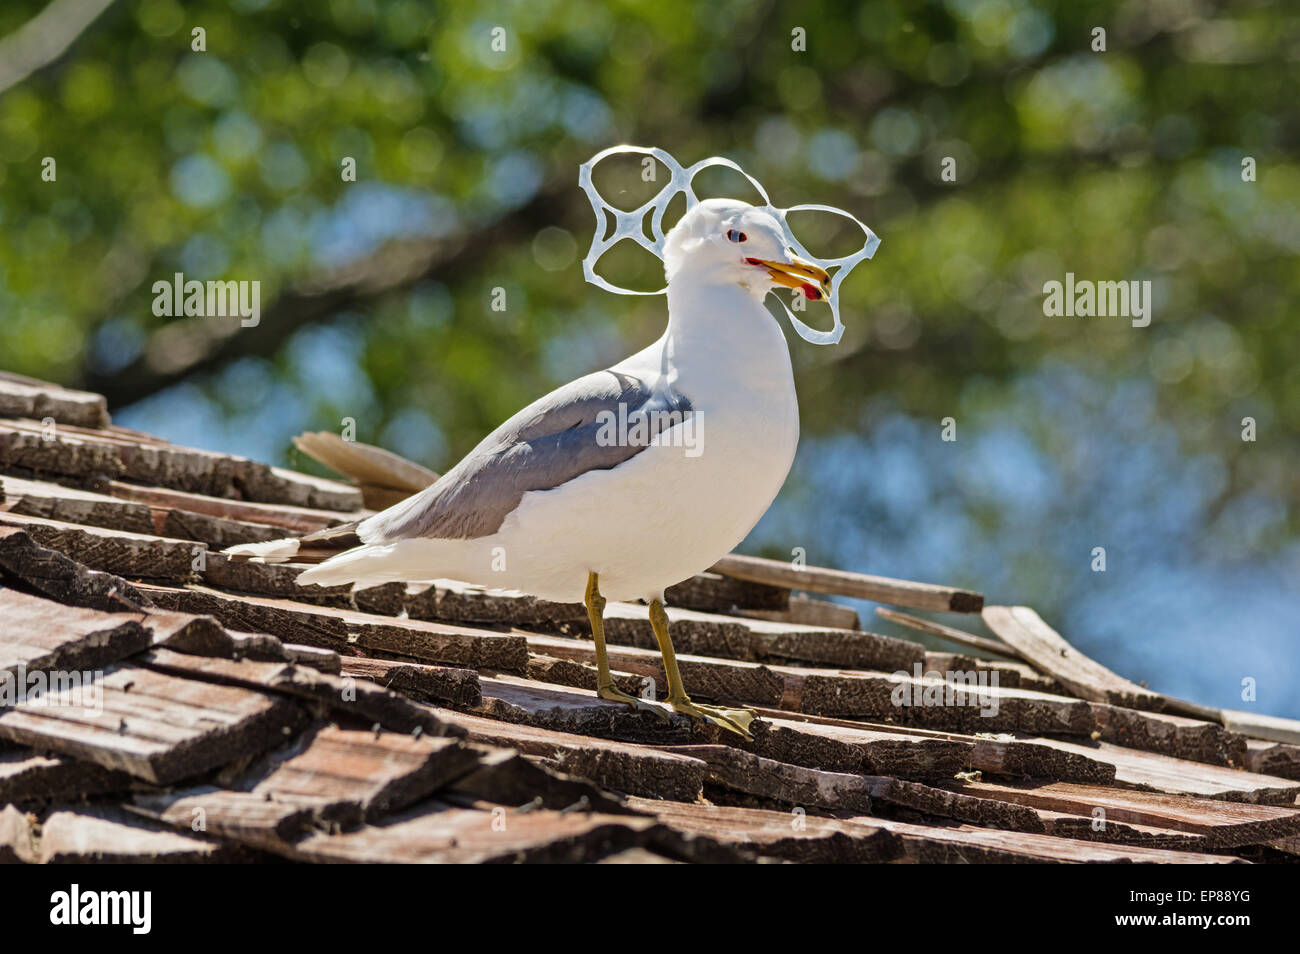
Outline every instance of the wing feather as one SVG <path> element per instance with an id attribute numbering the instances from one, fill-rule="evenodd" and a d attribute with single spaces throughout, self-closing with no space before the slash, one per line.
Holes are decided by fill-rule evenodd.
<path id="1" fill-rule="evenodd" d="M 494 534 L 527 492 L 553 489 L 589 471 L 615 468 L 650 446 L 655 435 L 693 412 L 687 398 L 654 386 L 626 371 L 605 370 L 579 378 L 527 406 L 487 436 L 456 466 L 423 491 L 362 522 L 357 531 L 365 544 L 380 544 L 413 537 L 471 539 Z M 627 420 L 626 434 L 636 434 L 640 440 L 609 440 L 611 421 Z M 644 415 L 645 427 L 640 430 L 633 426 Z"/>

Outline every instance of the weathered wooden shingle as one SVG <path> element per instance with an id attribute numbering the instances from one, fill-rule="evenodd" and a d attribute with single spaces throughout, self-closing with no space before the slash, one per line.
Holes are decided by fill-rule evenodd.
<path id="1" fill-rule="evenodd" d="M 606 863 L 809 861 L 1214 863 L 1300 856 L 1300 724 L 1205 707 L 1153 694 L 1088 660 L 1029 610 L 988 607 L 984 616 L 1003 642 L 888 609 L 883 616 L 961 646 L 955 653 L 861 631 L 854 611 L 791 590 L 851 595 L 938 611 L 979 612 L 983 597 L 970 591 L 734 556 L 667 593 L 681 673 L 695 699 L 758 708 L 752 742 L 682 717 L 640 713 L 596 697 L 595 654 L 584 607 L 453 582 L 299 588 L 302 565 L 235 561 L 213 551 L 230 544 L 322 530 L 364 516 L 357 489 L 109 426 L 96 397 L 0 376 L 0 672 L 89 672 L 90 677 L 0 711 L 0 861 L 423 861 L 595 861 Z M 612 678 L 627 692 L 665 694 L 663 665 L 643 605 L 607 605 Z"/>
<path id="2" fill-rule="evenodd" d="M 1106 823 L 1127 823 L 1201 835 L 1207 848 L 1218 849 L 1259 843 L 1300 834 L 1300 809 L 1289 808 L 1063 783 L 1000 785 L 983 782 L 967 781 L 953 786 L 953 790 L 1047 810 L 1070 813 Z"/>
<path id="3" fill-rule="evenodd" d="M 135 783 L 129 775 L 104 768 L 92 762 L 77 760 L 63 756 L 41 754 L 31 750 L 16 748 L 0 752 L 0 803 L 28 804 L 33 802 L 66 801 L 108 793 L 128 792 Z"/>
<path id="4" fill-rule="evenodd" d="M 352 611 L 321 608 L 287 600 L 228 595 L 205 587 L 178 589 L 145 586 L 143 590 L 154 603 L 184 612 L 212 615 L 228 627 L 246 631 L 269 631 L 284 640 L 355 655 L 368 650 L 404 656 L 440 664 L 520 673 L 527 668 L 527 646 L 523 636 L 418 620 L 400 620 Z"/>
<path id="5" fill-rule="evenodd" d="M 1053 630 L 1029 607 L 988 606 L 983 609 L 983 620 L 995 633 L 1027 659 L 1084 699 L 1154 711 L 1162 711 L 1166 705 L 1161 697 L 1119 676 L 1080 653 Z"/>
<path id="6" fill-rule="evenodd" d="M 67 606 L 5 587 L 0 592 L 0 704 L 13 704 L 17 695 L 28 691 L 26 683 L 29 674 L 57 673 L 55 680 L 71 673 L 101 668 L 149 647 L 153 635 L 142 625 L 143 613 L 111 613 Z M 40 681 L 43 687 L 49 681 L 47 676 Z"/>
<path id="7" fill-rule="evenodd" d="M 7 372 L 0 372 L 0 417 L 42 420 L 49 419 L 58 424 L 67 424 L 90 428 L 106 427 L 110 424 L 105 397 L 97 394 L 71 389 Z"/>
<path id="8" fill-rule="evenodd" d="M 45 818 L 41 826 L 37 859 L 45 864 L 210 863 L 238 860 L 238 854 L 216 841 L 166 828 L 121 810 L 100 807 L 56 811 Z"/>
<path id="9" fill-rule="evenodd" d="M 41 546 L 58 551 L 90 568 L 133 579 L 184 581 L 195 577 L 196 567 L 201 565 L 206 548 L 201 543 L 168 539 L 159 536 L 71 524 L 10 513 L 0 513 L 0 525 L 15 526 L 23 530 Z"/>
<path id="10" fill-rule="evenodd" d="M 271 690 L 319 703 L 327 707 L 400 733 L 419 731 L 436 735 L 459 733 L 436 715 L 429 707 L 418 705 L 406 697 L 365 680 L 355 680 L 345 676 L 336 676 L 292 663 L 255 661 L 247 659 L 231 660 L 180 653 L 160 648 L 137 657 L 138 664 L 160 672 L 196 681 Z"/>
<path id="11" fill-rule="evenodd" d="M 17 527 L 0 526 L 0 582 L 21 583 L 24 589 L 31 590 L 64 604 L 112 612 L 138 609 L 149 604 L 148 600 L 132 585 L 120 577 L 89 568 L 57 551 L 38 545 L 27 532 Z"/>
<path id="12" fill-rule="evenodd" d="M 136 666 L 120 664 L 108 667 L 87 686 L 63 689 L 0 712 L 0 737 L 35 749 L 66 754 L 158 784 L 166 784 L 254 754 L 280 742 L 304 724 L 302 710 L 289 700 L 237 687 L 218 685 L 172 676 Z"/>

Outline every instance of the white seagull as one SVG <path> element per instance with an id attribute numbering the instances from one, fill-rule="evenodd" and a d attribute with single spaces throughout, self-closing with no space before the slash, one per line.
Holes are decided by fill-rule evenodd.
<path id="1" fill-rule="evenodd" d="M 360 544 L 300 574 L 298 584 L 329 585 L 451 578 L 489 587 L 519 590 L 546 600 L 586 603 L 596 644 L 599 697 L 667 715 L 661 706 L 626 694 L 613 686 L 601 621 L 605 599 L 646 601 L 663 660 L 668 689 L 667 708 L 749 737 L 753 711 L 692 703 L 682 685 L 662 601 L 665 589 L 706 569 L 740 543 L 767 510 L 786 478 L 795 454 L 800 428 L 790 356 L 782 329 L 762 302 L 774 284 L 795 288 L 814 301 L 831 295 L 830 277 L 823 268 L 797 256 L 786 242 L 781 224 L 769 211 L 732 199 L 708 199 L 694 206 L 667 235 L 663 256 L 667 281 L 668 324 L 662 338 L 627 359 L 564 385 L 512 416 L 427 489 L 359 523 L 355 528 Z M 233 548 L 237 556 L 285 559 L 274 543 Z"/>

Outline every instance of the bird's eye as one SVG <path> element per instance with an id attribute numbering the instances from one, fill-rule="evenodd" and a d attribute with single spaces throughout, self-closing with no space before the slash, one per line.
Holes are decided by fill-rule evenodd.
<path id="1" fill-rule="evenodd" d="M 731 228 L 727 233 L 728 240 L 734 243 L 742 243 L 747 240 L 747 236 L 742 232 Z"/>

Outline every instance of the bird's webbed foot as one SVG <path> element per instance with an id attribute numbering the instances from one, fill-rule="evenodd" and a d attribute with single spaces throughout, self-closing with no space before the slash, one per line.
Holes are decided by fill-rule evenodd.
<path id="1" fill-rule="evenodd" d="M 753 737 L 749 730 L 751 724 L 756 717 L 756 712 L 746 708 L 733 708 L 695 703 L 685 696 L 676 700 L 668 700 L 669 707 L 675 712 L 686 715 L 696 720 L 711 723 L 741 736 L 749 741 L 753 741 Z"/>

